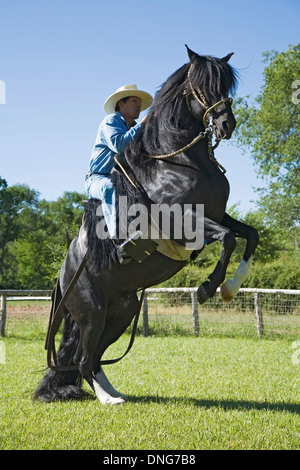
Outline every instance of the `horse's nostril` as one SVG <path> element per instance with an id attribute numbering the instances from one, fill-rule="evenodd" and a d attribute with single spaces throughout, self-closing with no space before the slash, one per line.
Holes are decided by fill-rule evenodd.
<path id="1" fill-rule="evenodd" d="M 227 121 L 224 121 L 223 124 L 223 129 L 226 133 L 228 131 L 229 127 Z"/>

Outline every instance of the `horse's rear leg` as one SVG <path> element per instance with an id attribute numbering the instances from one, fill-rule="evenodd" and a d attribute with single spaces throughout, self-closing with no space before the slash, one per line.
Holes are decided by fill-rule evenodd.
<path id="1" fill-rule="evenodd" d="M 81 325 L 80 329 L 81 339 L 81 348 L 82 354 L 79 367 L 80 372 L 82 376 L 88 383 L 94 391 L 101 404 L 121 404 L 125 402 L 125 399 L 120 396 L 114 396 L 110 394 L 104 380 L 99 382 L 97 378 L 97 374 L 94 374 L 94 357 L 97 346 L 104 327 L 103 322 L 105 319 L 105 312 L 95 311 L 90 320 L 89 323 Z"/>
<path id="2" fill-rule="evenodd" d="M 108 379 L 102 367 L 100 365 L 100 368 L 95 375 L 95 378 L 97 382 L 100 386 L 102 390 L 114 398 L 119 398 L 124 401 L 119 403 L 123 403 L 127 401 L 127 397 L 123 394 L 117 391 L 112 385 Z"/>
<path id="3" fill-rule="evenodd" d="M 104 377 L 100 378 L 100 384 L 99 381 L 99 377 L 96 376 L 93 380 L 93 388 L 97 397 L 102 405 L 109 405 L 124 404 L 127 400 L 127 398 L 121 394 L 120 394 L 114 390 L 114 392 L 109 392 L 107 391 L 109 388 L 106 383 L 103 382 L 103 378 Z M 118 396 L 113 396 L 113 395 L 117 395 Z"/>
<path id="4" fill-rule="evenodd" d="M 118 339 L 125 331 L 130 324 L 133 318 L 138 312 L 140 308 L 136 293 L 128 293 L 127 302 L 122 302 L 118 302 L 110 306 L 107 316 L 107 322 L 103 333 L 98 344 L 98 346 L 94 356 L 94 366 L 95 378 L 102 389 L 112 397 L 126 401 L 127 401 L 127 397 L 114 388 L 108 379 L 101 365 L 101 358 L 108 347 Z"/>

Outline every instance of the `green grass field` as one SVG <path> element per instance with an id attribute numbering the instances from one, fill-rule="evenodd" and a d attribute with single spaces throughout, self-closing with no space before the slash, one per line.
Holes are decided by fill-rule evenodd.
<path id="1" fill-rule="evenodd" d="M 113 407 L 102 407 L 95 398 L 86 401 L 47 404 L 32 401 L 32 395 L 43 374 L 39 372 L 45 365 L 45 352 L 43 348 L 45 325 L 18 320 L 18 328 L 9 327 L 8 336 L 2 340 L 5 346 L 5 364 L 0 364 L 0 449 L 95 449 L 110 450 L 121 449 L 172 450 L 221 449 L 300 449 L 300 362 L 291 359 L 299 357 L 291 339 L 259 340 L 254 337 L 222 337 L 164 336 L 137 337 L 132 350 L 120 363 L 104 368 L 114 386 L 129 397 L 129 401 L 124 405 Z M 130 335 L 126 334 L 108 350 L 106 357 L 117 357 L 126 349 Z"/>

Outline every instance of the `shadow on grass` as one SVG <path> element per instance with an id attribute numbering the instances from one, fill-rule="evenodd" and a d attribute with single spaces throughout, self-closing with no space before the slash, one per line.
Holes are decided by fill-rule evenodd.
<path id="1" fill-rule="evenodd" d="M 200 400 L 195 398 L 183 397 L 169 397 L 146 395 L 139 396 L 126 394 L 128 400 L 128 404 L 132 403 L 141 404 L 151 404 L 156 403 L 162 405 L 178 405 L 180 406 L 185 405 L 206 408 L 208 409 L 213 408 L 219 408 L 225 411 L 232 410 L 238 410 L 242 411 L 247 410 L 287 412 L 300 415 L 300 403 L 286 403 L 282 402 L 278 403 L 259 402 L 255 401 L 237 400 L 208 400 L 204 399 Z M 87 395 L 83 398 L 82 398 L 77 401 L 98 401 L 95 395 L 87 392 Z M 73 400 L 66 400 L 60 403 L 68 403 Z M 34 392 L 29 395 L 32 397 Z M 41 400 L 33 400 L 37 402 Z"/>
<path id="2" fill-rule="evenodd" d="M 247 410 L 270 411 L 288 412 L 296 414 L 300 414 L 300 404 L 296 403 L 273 403 L 252 401 L 240 400 L 201 400 L 193 398 L 183 397 L 173 397 L 151 396 L 141 396 L 127 395 L 129 403 L 147 403 L 170 404 L 183 404 L 192 405 L 197 407 L 210 408 L 220 408 L 224 410 Z"/>

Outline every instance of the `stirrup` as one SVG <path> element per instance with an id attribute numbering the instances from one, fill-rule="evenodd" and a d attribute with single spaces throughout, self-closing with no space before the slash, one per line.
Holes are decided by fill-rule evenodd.
<path id="1" fill-rule="evenodd" d="M 117 250 L 118 257 L 121 264 L 127 264 L 130 258 L 140 263 L 153 253 L 157 247 L 157 243 L 150 239 L 145 239 L 141 238 L 143 234 L 142 232 L 138 230 L 119 246 Z"/>

